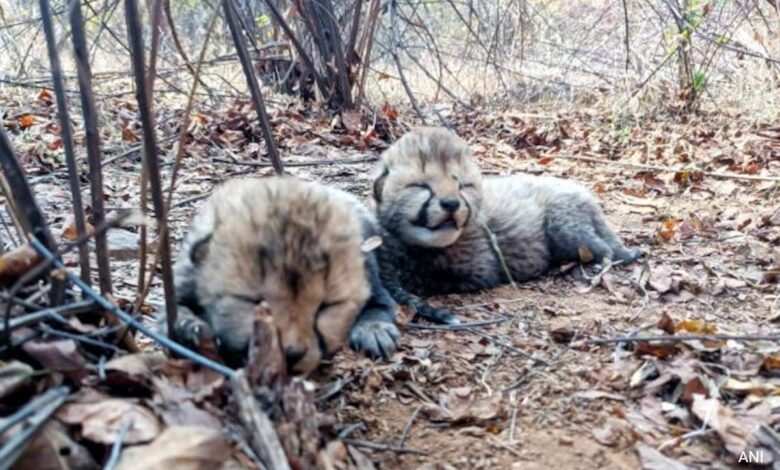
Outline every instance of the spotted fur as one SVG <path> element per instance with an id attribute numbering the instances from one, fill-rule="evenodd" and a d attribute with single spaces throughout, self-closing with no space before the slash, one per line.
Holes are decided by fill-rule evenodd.
<path id="1" fill-rule="evenodd" d="M 509 281 L 490 238 L 492 232 L 514 280 L 520 282 L 538 277 L 558 263 L 580 260 L 580 251 L 587 247 L 596 262 L 607 258 L 631 263 L 641 255 L 639 250 L 626 248 L 606 223 L 601 209 L 595 197 L 579 183 L 563 179 L 525 175 L 484 179 L 466 143 L 449 130 L 425 128 L 406 134 L 382 155 L 374 185 L 374 197 L 385 240 L 381 257 L 386 285 L 398 302 L 418 307 L 425 304 L 406 290 L 419 295 L 465 292 L 492 287 Z M 423 311 L 422 315 L 437 321 L 452 322 L 455 318 L 442 311 Z"/>
<path id="2" fill-rule="evenodd" d="M 231 180 L 217 188 L 193 219 L 175 266 L 175 278 L 178 301 L 184 308 L 173 336 L 190 346 L 197 346 L 202 338 L 213 336 L 218 343 L 220 355 L 231 365 L 240 365 L 245 361 L 248 342 L 253 331 L 254 310 L 261 302 L 268 306 L 279 329 L 281 343 L 291 372 L 308 372 L 334 353 L 349 339 L 353 347 L 372 356 L 387 356 L 395 349 L 399 334 L 394 322 L 395 303 L 380 282 L 375 253 L 364 253 L 360 245 L 378 231 L 371 214 L 353 196 L 335 189 L 290 178 L 275 178 Z"/>

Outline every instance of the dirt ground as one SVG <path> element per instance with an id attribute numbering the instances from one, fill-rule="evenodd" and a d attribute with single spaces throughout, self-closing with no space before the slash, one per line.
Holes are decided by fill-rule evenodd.
<path id="1" fill-rule="evenodd" d="M 403 331 L 402 345 L 388 362 L 376 363 L 346 350 L 310 378 L 318 387 L 320 411 L 333 417 L 343 439 L 362 449 L 379 468 L 499 468 L 526 469 L 729 468 L 740 465 L 740 448 L 774 450 L 766 441 L 752 437 L 755 426 L 771 427 L 777 421 L 780 351 L 776 342 L 699 341 L 587 344 L 581 340 L 672 334 L 772 334 L 780 308 L 777 273 L 780 263 L 780 184 L 760 178 L 780 175 L 780 128 L 726 115 L 711 115 L 684 122 L 664 118 L 622 123 L 616 132 L 612 115 L 596 110 L 563 116 L 554 113 L 522 114 L 509 110 L 449 114 L 453 126 L 470 143 L 486 175 L 526 172 L 578 179 L 596 192 L 614 228 L 628 245 L 641 247 L 648 255 L 639 263 L 608 268 L 571 266 L 515 288 L 506 286 L 472 295 L 440 296 L 430 301 L 457 311 L 464 323 L 488 323 L 460 330 L 413 324 L 406 311 L 398 312 Z M 357 127 L 289 109 L 274 109 L 271 114 L 285 161 L 291 174 L 324 182 L 368 198 L 373 163 L 357 159 L 376 156 L 396 132 L 412 122 L 396 119 L 383 130 L 366 114 Z M 227 111 L 202 112 L 195 125 L 170 214 L 175 242 L 180 240 L 197 199 L 217 183 L 239 175 L 270 175 L 271 168 L 257 166 L 264 149 L 245 104 Z M 44 211 L 58 230 L 66 229 L 69 198 L 61 163 L 46 160 L 50 155 L 28 131 L 12 135 L 25 160 Z M 138 206 L 139 152 L 132 152 L 106 165 L 107 204 L 112 210 Z M 135 299 L 138 260 L 132 257 L 113 263 L 117 298 Z M 160 116 L 166 179 L 170 176 L 172 116 Z M 118 111 L 104 116 L 120 135 L 127 120 Z M 122 155 L 138 143 L 119 139 L 111 156 Z M 161 288 L 156 283 L 149 304 L 160 305 Z M 724 172 L 737 177 L 712 176 Z"/>

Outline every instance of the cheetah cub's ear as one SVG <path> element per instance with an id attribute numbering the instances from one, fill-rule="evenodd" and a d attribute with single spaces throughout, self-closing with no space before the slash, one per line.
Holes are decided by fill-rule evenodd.
<path id="1" fill-rule="evenodd" d="M 382 198 L 382 193 L 384 188 L 384 184 L 386 179 L 389 174 L 389 168 L 383 165 L 375 178 L 373 185 L 373 194 L 375 202 L 381 202 Z"/>
<path id="2" fill-rule="evenodd" d="M 212 233 L 209 234 L 193 243 L 190 249 L 190 260 L 194 266 L 199 266 L 205 260 L 208 255 L 210 240 L 211 242 Z"/>

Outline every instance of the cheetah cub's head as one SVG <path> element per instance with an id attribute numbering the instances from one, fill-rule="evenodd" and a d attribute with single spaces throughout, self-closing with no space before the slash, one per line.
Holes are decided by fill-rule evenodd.
<path id="1" fill-rule="evenodd" d="M 422 128 L 406 134 L 382 154 L 378 173 L 374 183 L 374 197 L 376 201 L 380 220 L 384 227 L 407 244 L 425 247 L 445 247 L 456 243 L 466 225 L 472 222 L 481 204 L 481 174 L 465 141 L 449 130 L 442 128 Z"/>
<path id="2" fill-rule="evenodd" d="M 194 277 L 190 291 L 178 293 L 188 298 L 184 303 L 196 306 L 213 329 L 223 355 L 245 361 L 247 345 L 253 334 L 253 313 L 258 304 L 265 303 L 271 311 L 290 372 L 305 373 L 314 369 L 322 359 L 331 356 L 344 344 L 357 315 L 368 299 L 370 290 L 365 271 L 360 220 L 354 212 L 334 195 L 335 191 L 321 185 L 288 178 L 236 179 L 217 188 L 193 221 L 187 253 L 182 253 L 177 270 Z"/>

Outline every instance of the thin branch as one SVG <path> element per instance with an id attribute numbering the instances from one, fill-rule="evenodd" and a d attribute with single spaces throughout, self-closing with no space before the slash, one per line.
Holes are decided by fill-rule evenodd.
<path id="1" fill-rule="evenodd" d="M 696 340 L 703 341 L 729 341 L 727 340 L 746 342 L 765 341 L 780 342 L 780 335 L 740 335 L 718 334 L 711 334 L 707 335 L 695 335 L 673 336 L 666 335 L 648 336 L 639 337 L 635 336 L 630 336 L 610 338 L 600 338 L 576 341 L 571 343 L 571 347 L 576 347 L 582 345 L 593 345 L 623 343 L 634 343 L 653 342 L 676 343 Z"/>
<path id="2" fill-rule="evenodd" d="M 77 237 L 86 234 L 86 225 L 79 181 L 79 173 L 76 162 L 71 124 L 65 93 L 61 66 L 57 49 L 57 44 L 53 28 L 51 7 L 48 0 L 40 0 L 39 2 L 47 46 L 60 123 L 60 130 L 68 173 L 68 181 L 71 193 Z M 88 246 L 83 244 L 79 249 L 79 257 L 80 273 L 85 282 L 90 283 L 90 268 Z"/>
<path id="3" fill-rule="evenodd" d="M 20 210 L 18 215 L 26 232 L 33 234 L 33 238 L 40 240 L 48 249 L 56 251 L 57 246 L 44 217 L 28 183 L 26 176 L 17 158 L 14 153 L 9 140 L 2 125 L 0 125 L 0 165 L 11 191 L 16 207 Z M 50 276 L 50 282 L 52 286 L 51 301 L 53 307 L 64 303 L 64 296 L 65 284 L 56 276 Z"/>
<path id="4" fill-rule="evenodd" d="M 80 289 L 84 295 L 94 300 L 100 307 L 116 316 L 132 328 L 138 331 L 177 354 L 231 378 L 237 373 L 224 365 L 207 358 L 196 352 L 190 350 L 167 337 L 156 332 L 141 323 L 101 296 L 70 271 L 66 269 L 62 262 L 56 259 L 52 252 L 36 239 L 31 239 L 31 244 L 46 261 L 64 272 L 66 277 Z"/>
<path id="5" fill-rule="evenodd" d="M 125 0 L 125 9 L 128 33 L 132 52 L 132 58 L 139 114 L 143 129 L 144 147 L 144 155 L 155 214 L 158 227 L 160 265 L 164 291 L 168 331 L 174 331 L 176 320 L 176 301 L 173 277 L 166 209 L 163 194 L 158 157 L 158 151 L 150 97 L 147 92 L 145 68 L 143 58 L 144 50 L 141 24 L 136 0 Z"/>
<path id="6" fill-rule="evenodd" d="M 277 174 L 281 175 L 284 173 L 284 169 L 271 128 L 262 94 L 255 75 L 255 71 L 250 58 L 243 33 L 239 28 L 234 5 L 232 0 L 222 0 L 226 19 L 236 48 L 253 101 L 268 150 L 268 155 Z"/>
<path id="7" fill-rule="evenodd" d="M 86 133 L 86 143 L 93 219 L 96 226 L 102 224 L 105 219 L 103 177 L 100 155 L 100 136 L 98 128 L 98 115 L 93 92 L 91 70 L 88 58 L 88 50 L 84 28 L 84 21 L 80 5 L 73 5 L 70 14 L 70 20 L 75 60 L 76 61 L 84 125 Z M 107 239 L 105 233 L 98 233 L 95 237 L 95 244 L 98 272 L 98 281 L 101 294 L 107 295 L 112 292 L 110 265 L 108 255 Z"/>
<path id="8" fill-rule="evenodd" d="M 597 158 L 577 155 L 554 155 L 552 159 L 577 160 L 593 163 L 597 163 L 644 170 L 659 171 L 676 173 L 682 170 L 658 165 L 627 163 L 623 162 Z M 780 177 L 753 175 L 747 175 L 731 173 L 720 173 L 708 171 L 694 170 L 704 175 L 717 178 L 726 179 L 732 179 L 752 181 L 762 181 L 780 183 Z"/>

